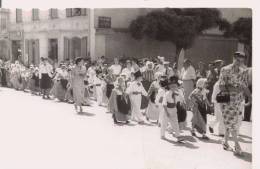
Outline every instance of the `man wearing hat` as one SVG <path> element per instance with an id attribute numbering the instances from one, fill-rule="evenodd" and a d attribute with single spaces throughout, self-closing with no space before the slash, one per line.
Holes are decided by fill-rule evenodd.
<path id="1" fill-rule="evenodd" d="M 165 68 L 164 65 L 165 60 L 164 57 L 162 57 L 158 56 L 159 63 L 158 64 L 155 68 L 155 71 L 158 72 L 164 73 Z"/>
<path id="2" fill-rule="evenodd" d="M 170 77 L 174 75 L 173 69 L 169 66 L 170 62 L 168 61 L 166 61 L 162 64 L 164 64 L 164 74 L 168 77 Z"/>
<path id="3" fill-rule="evenodd" d="M 129 94 L 131 103 L 131 108 L 132 120 L 137 122 L 140 123 L 144 123 L 144 118 L 141 112 L 141 107 L 142 95 L 145 96 L 147 96 L 147 93 L 143 86 L 141 82 L 142 80 L 142 75 L 140 71 L 141 70 L 139 70 L 134 73 L 135 80 L 131 83 L 130 84 L 128 88 L 126 89 L 126 93 Z"/>
<path id="4" fill-rule="evenodd" d="M 219 59 L 220 60 L 215 60 L 214 63 L 216 68 L 215 69 L 216 73 L 217 71 L 218 76 L 219 76 L 221 68 L 224 66 L 224 61 Z"/>

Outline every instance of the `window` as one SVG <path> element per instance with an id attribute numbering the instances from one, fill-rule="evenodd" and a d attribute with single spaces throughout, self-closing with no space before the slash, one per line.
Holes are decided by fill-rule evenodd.
<path id="1" fill-rule="evenodd" d="M 72 8 L 67 8 L 66 11 L 66 16 L 68 17 L 72 17 Z"/>
<path id="2" fill-rule="evenodd" d="M 7 18 L 1 18 L 0 22 L 1 26 L 0 25 L 0 30 L 6 30 L 7 28 Z"/>
<path id="3" fill-rule="evenodd" d="M 67 17 L 82 16 L 86 16 L 87 14 L 87 12 L 86 8 L 67 8 L 66 11 L 66 15 Z"/>
<path id="4" fill-rule="evenodd" d="M 99 17 L 98 18 L 98 27 L 101 28 L 111 28 L 111 17 L 105 17 L 101 16 Z"/>
<path id="5" fill-rule="evenodd" d="M 16 23 L 21 23 L 22 21 L 22 9 L 16 9 Z"/>
<path id="6" fill-rule="evenodd" d="M 34 9 L 36 8 L 32 9 L 32 21 L 36 21 L 39 20 L 39 9 Z"/>
<path id="7" fill-rule="evenodd" d="M 54 8 L 50 8 L 52 9 L 49 9 L 49 13 L 50 19 L 54 19 L 58 18 L 58 9 Z"/>

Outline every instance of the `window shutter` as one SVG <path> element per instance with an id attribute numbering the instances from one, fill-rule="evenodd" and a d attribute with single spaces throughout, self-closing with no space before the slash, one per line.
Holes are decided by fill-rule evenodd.
<path id="1" fill-rule="evenodd" d="M 28 67 L 29 65 L 29 59 L 28 61 L 29 55 L 29 40 L 26 39 L 25 42 L 25 51 L 24 62 L 25 62 Z"/>
<path id="2" fill-rule="evenodd" d="M 86 16 L 87 14 L 87 9 L 85 8 L 81 8 L 81 14 L 82 16 Z"/>
<path id="3" fill-rule="evenodd" d="M 66 8 L 66 16 L 68 17 L 72 17 L 72 8 Z"/>
<path id="4" fill-rule="evenodd" d="M 32 20 L 34 21 L 39 20 L 39 9 L 34 8 L 33 10 L 32 8 Z"/>
<path id="5" fill-rule="evenodd" d="M 18 23 L 22 22 L 22 9 L 16 9 L 16 22 Z"/>
<path id="6" fill-rule="evenodd" d="M 69 59 L 69 39 L 65 37 L 64 38 L 64 57 L 65 61 L 67 59 Z"/>
<path id="7" fill-rule="evenodd" d="M 83 37 L 81 40 L 81 55 L 83 58 L 87 58 L 87 37 Z"/>
<path id="8" fill-rule="evenodd" d="M 33 40 L 29 40 L 28 43 L 28 61 L 29 65 L 33 63 L 33 59 L 32 52 L 33 48 L 32 50 L 33 46 L 32 47 Z"/>
<path id="9" fill-rule="evenodd" d="M 36 39 L 35 42 L 35 46 L 34 44 L 35 50 L 35 64 L 38 65 L 39 64 L 40 56 L 40 52 L 39 43 L 39 39 Z"/>

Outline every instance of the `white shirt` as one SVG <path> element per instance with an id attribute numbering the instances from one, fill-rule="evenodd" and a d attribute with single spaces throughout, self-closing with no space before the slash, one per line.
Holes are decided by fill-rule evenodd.
<path id="1" fill-rule="evenodd" d="M 182 102 L 184 101 L 184 97 L 182 93 L 183 92 L 177 91 L 175 92 L 179 95 L 175 95 L 175 102 L 174 99 L 172 96 L 173 92 L 170 90 L 171 91 L 167 91 L 164 96 L 163 103 L 164 106 L 167 106 L 167 103 L 176 103 L 177 105 L 177 102 Z"/>
<path id="2" fill-rule="evenodd" d="M 112 65 L 109 67 L 113 70 L 113 74 L 118 75 L 120 74 L 122 69 L 121 65 L 117 64 L 119 65 L 114 65 L 116 64 Z"/>
<path id="3" fill-rule="evenodd" d="M 196 72 L 193 66 L 190 66 L 186 69 L 183 67 L 181 71 L 181 79 L 184 80 L 195 80 L 196 78 Z"/>
<path id="4" fill-rule="evenodd" d="M 96 72 L 93 67 L 89 67 L 87 71 L 87 75 L 89 76 L 88 81 L 91 85 L 92 84 L 94 83 L 94 79 L 96 75 Z"/>
<path id="5" fill-rule="evenodd" d="M 48 74 L 50 78 L 52 75 L 51 73 L 53 69 L 52 65 L 51 65 L 47 63 L 45 64 L 47 65 L 41 64 L 40 63 L 39 70 L 39 77 L 41 80 L 41 74 Z"/>
<path id="6" fill-rule="evenodd" d="M 129 68 L 125 68 L 122 70 L 122 74 L 126 74 L 126 79 L 130 79 L 131 77 L 131 73 L 134 72 L 134 68 L 132 66 L 129 70 Z"/>
<path id="7" fill-rule="evenodd" d="M 143 86 L 141 82 L 133 81 L 134 82 L 130 83 L 129 87 L 127 87 L 126 92 L 128 94 L 131 96 L 131 95 L 135 95 L 134 92 L 138 92 L 139 94 L 137 95 L 141 94 L 145 96 L 147 96 L 147 93 Z M 137 84 L 140 83 L 140 85 Z"/>
<path id="8" fill-rule="evenodd" d="M 162 106 L 163 102 L 163 99 L 166 92 L 166 90 L 162 88 L 159 88 L 158 92 L 156 96 L 155 103 L 160 106 Z"/>
<path id="9" fill-rule="evenodd" d="M 217 103 L 216 98 L 217 94 L 221 91 L 219 87 L 219 81 L 217 81 L 214 86 L 213 88 L 212 97 L 211 99 L 212 103 Z"/>
<path id="10" fill-rule="evenodd" d="M 103 81 L 102 83 L 102 80 L 95 76 L 94 77 L 93 81 L 94 85 L 102 85 Z"/>
<path id="11" fill-rule="evenodd" d="M 155 69 L 157 73 L 158 72 L 161 72 L 163 75 L 165 72 L 165 66 L 162 64 L 158 64 L 160 65 L 157 65 Z"/>

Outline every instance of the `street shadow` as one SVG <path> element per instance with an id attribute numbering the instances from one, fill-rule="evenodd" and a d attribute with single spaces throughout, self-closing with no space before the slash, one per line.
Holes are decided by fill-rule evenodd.
<path id="1" fill-rule="evenodd" d="M 243 152 L 242 156 L 234 156 L 237 157 L 239 159 L 243 160 L 247 162 L 252 162 L 252 153 L 244 152 Z"/>
<path id="2" fill-rule="evenodd" d="M 151 126 L 149 127 L 153 126 L 157 126 L 151 123 L 140 123 L 137 125 L 146 126 Z"/>
<path id="3" fill-rule="evenodd" d="M 240 137 L 238 137 L 238 141 L 242 143 L 248 143 L 248 144 L 252 143 L 252 141 L 248 141 Z M 234 140 L 231 136 L 230 139 L 229 137 L 230 141 L 234 141 Z"/>
<path id="4" fill-rule="evenodd" d="M 184 142 L 180 143 L 167 138 L 163 139 L 163 140 L 168 142 L 174 145 L 175 146 L 184 147 L 192 149 L 198 149 L 199 147 L 192 144 L 188 142 Z"/>
<path id="5" fill-rule="evenodd" d="M 83 116 L 95 116 L 95 114 L 87 112 L 80 112 L 82 113 L 78 113 L 78 115 Z"/>
<path id="6" fill-rule="evenodd" d="M 246 135 L 239 134 L 239 137 L 246 138 L 252 140 L 252 137 L 250 137 Z"/>
<path id="7" fill-rule="evenodd" d="M 190 142 L 197 142 L 197 140 L 192 136 L 185 135 L 181 137 Z"/>
<path id="8" fill-rule="evenodd" d="M 222 140 L 220 139 L 218 140 L 211 138 L 208 140 L 200 138 L 202 137 L 197 137 L 201 142 L 215 144 L 222 144 Z"/>
<path id="9" fill-rule="evenodd" d="M 252 143 L 252 141 L 248 141 L 240 137 L 239 136 L 238 141 L 244 143 L 250 143 L 248 144 Z"/>

